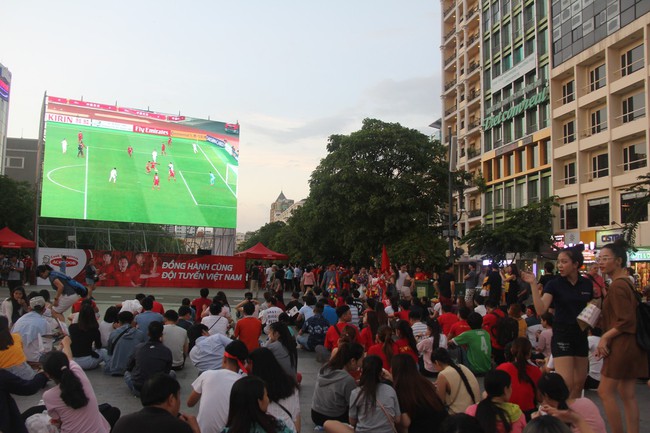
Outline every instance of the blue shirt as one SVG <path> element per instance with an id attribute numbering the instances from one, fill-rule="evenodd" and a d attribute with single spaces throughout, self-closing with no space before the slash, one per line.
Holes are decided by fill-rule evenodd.
<path id="1" fill-rule="evenodd" d="M 146 334 L 148 333 L 148 327 L 151 322 L 157 321 L 162 323 L 165 320 L 161 314 L 150 311 L 145 311 L 140 313 L 135 317 L 135 321 L 137 325 L 137 328 Z"/>
<path id="2" fill-rule="evenodd" d="M 327 304 L 324 306 L 323 317 L 328 321 L 330 325 L 335 325 L 338 321 L 338 317 L 335 309 Z"/>
<path id="3" fill-rule="evenodd" d="M 232 340 L 222 334 L 215 334 L 207 337 L 203 336 L 197 339 L 195 345 L 190 352 L 189 356 L 195 367 L 201 372 L 209 370 L 217 370 L 222 368 L 223 357 L 226 346 L 232 342 Z"/>

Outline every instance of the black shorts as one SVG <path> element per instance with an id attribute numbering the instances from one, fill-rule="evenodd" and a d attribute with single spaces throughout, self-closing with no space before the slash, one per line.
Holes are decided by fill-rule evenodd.
<path id="1" fill-rule="evenodd" d="M 551 344 L 551 352 L 554 358 L 565 357 L 588 357 L 589 352 L 588 345 L 587 335 L 586 331 L 582 331 L 578 325 L 566 325 L 558 324 L 553 326 L 553 334 Z"/>

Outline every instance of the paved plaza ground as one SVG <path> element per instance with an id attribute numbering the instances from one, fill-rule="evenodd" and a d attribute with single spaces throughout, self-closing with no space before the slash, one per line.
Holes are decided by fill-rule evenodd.
<path id="1" fill-rule="evenodd" d="M 138 411 L 141 407 L 140 400 L 132 396 L 121 378 L 104 375 L 101 369 L 87 372 L 96 393 L 99 403 L 108 403 L 119 408 L 123 415 Z M 301 350 L 299 354 L 298 369 L 302 374 L 303 378 L 301 386 L 300 397 L 302 421 L 302 431 L 307 432 L 313 431 L 314 425 L 311 419 L 310 410 L 317 373 L 321 364 L 315 360 L 315 355 Z M 151 289 L 147 288 L 146 293 L 151 294 L 168 309 L 172 308 L 177 309 L 180 304 L 182 298 L 187 297 L 191 299 L 198 297 L 198 289 L 175 289 L 163 288 Z M 99 288 L 95 293 L 95 298 L 102 314 L 107 307 L 126 299 L 134 299 L 135 294 L 143 290 L 138 288 L 133 289 L 119 288 Z M 181 385 L 182 401 L 181 412 L 197 415 L 198 405 L 193 408 L 188 408 L 185 403 L 190 392 L 192 382 L 197 376 L 197 372 L 188 360 L 185 369 L 177 373 L 177 377 Z M 641 415 L 641 432 L 650 432 L 650 388 L 640 382 L 637 386 L 637 394 Z M 19 408 L 23 411 L 32 406 L 39 404 L 42 392 L 30 397 L 16 397 Z M 243 290 L 226 290 L 230 304 L 234 305 L 243 299 Z M 587 391 L 585 396 L 592 400 L 602 409 L 602 405 L 595 391 Z M 215 294 L 217 290 L 211 290 L 211 296 Z M 32 287 L 27 287 L 28 293 Z M 53 386 L 50 381 L 48 387 Z"/>

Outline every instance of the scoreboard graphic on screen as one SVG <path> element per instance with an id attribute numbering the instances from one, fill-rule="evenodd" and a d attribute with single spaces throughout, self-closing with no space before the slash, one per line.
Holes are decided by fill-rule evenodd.
<path id="1" fill-rule="evenodd" d="M 236 228 L 239 145 L 239 124 L 220 122 L 56 97 L 48 96 L 45 111 L 43 180 L 40 216 L 77 219 L 232 228 Z"/>

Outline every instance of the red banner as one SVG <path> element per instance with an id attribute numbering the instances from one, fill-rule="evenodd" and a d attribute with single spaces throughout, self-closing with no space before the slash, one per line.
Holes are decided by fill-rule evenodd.
<path id="1" fill-rule="evenodd" d="M 130 252 L 41 248 L 38 252 L 38 263 L 48 264 L 58 271 L 64 255 L 67 266 L 66 274 L 85 284 L 86 274 L 85 267 L 93 257 L 99 279 L 95 284 L 100 287 L 167 287 L 190 288 L 244 289 L 246 277 L 245 259 L 237 257 L 207 255 L 203 256 L 180 254 L 163 254 L 144 252 Z M 38 284 L 47 284 L 44 280 Z"/>

